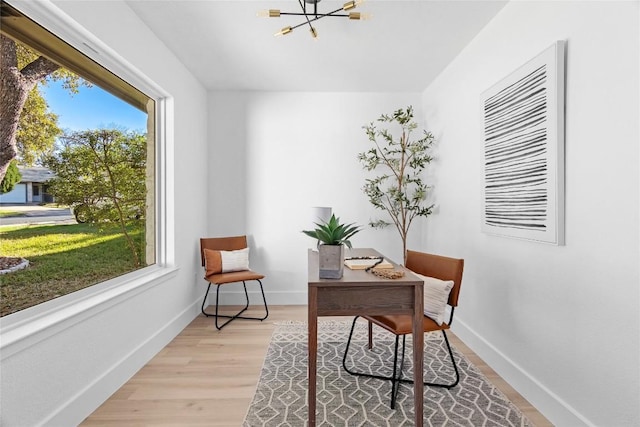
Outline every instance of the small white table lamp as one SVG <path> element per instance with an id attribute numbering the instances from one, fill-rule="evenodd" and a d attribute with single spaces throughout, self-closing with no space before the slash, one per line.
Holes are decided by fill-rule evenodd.
<path id="1" fill-rule="evenodd" d="M 311 207 L 311 225 L 315 228 L 315 223 L 323 223 L 328 222 L 331 217 L 332 213 L 332 207 Z"/>

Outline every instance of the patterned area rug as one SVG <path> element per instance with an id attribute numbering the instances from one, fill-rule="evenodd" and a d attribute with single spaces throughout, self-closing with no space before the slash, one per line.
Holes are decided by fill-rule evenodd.
<path id="1" fill-rule="evenodd" d="M 317 425 L 324 427 L 349 426 L 413 426 L 413 384 L 402 384 L 397 395 L 396 410 L 389 409 L 391 382 L 349 375 L 342 367 L 342 359 L 351 324 L 350 320 L 340 321 L 319 321 L 318 330 L 317 409 Z M 305 322 L 283 322 L 276 325 L 253 400 L 243 423 L 243 427 L 272 426 L 298 427 L 307 425 L 307 327 Z M 532 426 L 513 404 L 481 374 L 479 370 L 454 349 L 454 353 L 460 372 L 460 383 L 451 389 L 424 386 L 424 426 Z M 365 321 L 358 321 L 353 338 L 348 365 L 383 375 L 390 375 L 393 356 L 394 335 L 374 326 L 374 348 L 367 350 L 367 329 Z M 440 332 L 425 335 L 425 381 L 451 382 L 455 376 Z M 403 376 L 411 378 L 411 341 L 407 336 L 407 354 Z"/>

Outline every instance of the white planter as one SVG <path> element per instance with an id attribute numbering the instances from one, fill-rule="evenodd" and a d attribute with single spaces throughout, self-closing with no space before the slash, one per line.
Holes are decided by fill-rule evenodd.
<path id="1" fill-rule="evenodd" d="M 319 251 L 319 278 L 330 279 L 338 279 L 342 278 L 344 266 L 344 245 L 320 245 L 318 249 Z"/>

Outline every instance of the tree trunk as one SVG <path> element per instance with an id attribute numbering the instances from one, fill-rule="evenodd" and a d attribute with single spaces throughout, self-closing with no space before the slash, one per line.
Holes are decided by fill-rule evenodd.
<path id="1" fill-rule="evenodd" d="M 1 51 L 0 66 L 0 182 L 4 177 L 10 163 L 17 155 L 16 136 L 20 115 L 29 93 L 39 81 L 58 69 L 59 65 L 41 56 L 27 65 L 21 71 L 18 67 L 18 63 L 16 42 L 4 35 L 0 35 L 0 47 Z"/>
<path id="2" fill-rule="evenodd" d="M 402 239 L 403 247 L 403 257 L 404 261 L 403 266 L 406 266 L 407 260 L 407 250 L 406 241 L 406 237 L 405 235 Z"/>

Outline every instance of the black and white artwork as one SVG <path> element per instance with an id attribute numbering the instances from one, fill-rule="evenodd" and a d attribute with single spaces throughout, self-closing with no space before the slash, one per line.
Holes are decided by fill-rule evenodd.
<path id="1" fill-rule="evenodd" d="M 493 86 L 482 94 L 482 112 L 484 167 L 482 221 L 482 230 L 486 233 L 560 245 L 564 244 L 564 62 L 565 41 L 557 41 L 552 46 Z"/>

